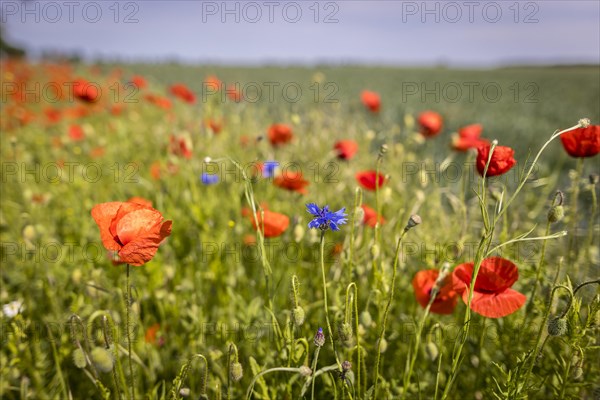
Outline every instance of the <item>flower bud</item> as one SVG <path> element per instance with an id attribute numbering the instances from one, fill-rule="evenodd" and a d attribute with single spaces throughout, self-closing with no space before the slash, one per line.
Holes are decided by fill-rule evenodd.
<path id="1" fill-rule="evenodd" d="M 189 396 L 191 392 L 189 388 L 181 388 L 179 392 L 179 394 L 183 397 L 189 397 Z"/>
<path id="2" fill-rule="evenodd" d="M 299 368 L 300 371 L 299 371 L 301 375 L 307 377 L 312 375 L 312 370 L 307 366 L 304 365 Z"/>
<path id="3" fill-rule="evenodd" d="M 96 368 L 103 372 L 108 372 L 112 370 L 114 365 L 114 361 L 113 356 L 108 350 L 102 347 L 95 347 L 91 352 L 91 359 Z"/>
<path id="4" fill-rule="evenodd" d="M 405 229 L 410 229 L 420 224 L 421 224 L 422 220 L 420 216 L 416 214 L 412 214 L 409 219 Z"/>
<path id="5" fill-rule="evenodd" d="M 343 372 L 347 372 L 351 370 L 352 369 L 352 365 L 351 362 L 346 360 L 342 364 L 342 370 Z"/>
<path id="6" fill-rule="evenodd" d="M 294 241 L 297 243 L 299 243 L 302 239 L 305 233 L 305 230 L 302 224 L 297 224 L 294 228 L 293 233 L 294 237 Z"/>
<path id="7" fill-rule="evenodd" d="M 87 364 L 84 352 L 81 348 L 78 348 L 74 350 L 72 354 L 73 360 L 74 363 L 77 368 L 84 368 Z"/>
<path id="8" fill-rule="evenodd" d="M 366 327 L 370 327 L 371 326 L 373 322 L 372 317 L 368 310 L 364 310 L 366 311 L 361 312 L 359 319 L 360 319 L 360 323 Z"/>
<path id="9" fill-rule="evenodd" d="M 352 328 L 350 324 L 346 322 L 342 322 L 338 327 L 338 334 L 340 341 L 344 343 L 346 345 L 351 345 L 351 344 L 353 337 L 353 332 Z"/>
<path id="10" fill-rule="evenodd" d="M 582 377 L 583 373 L 583 368 L 580 366 L 576 366 L 573 371 L 573 375 L 572 376 L 574 380 L 577 380 Z"/>
<path id="11" fill-rule="evenodd" d="M 235 382 L 240 381 L 243 376 L 243 368 L 240 362 L 233 362 L 230 366 L 230 375 L 231 379 Z"/>
<path id="12" fill-rule="evenodd" d="M 364 218 L 365 213 L 363 208 L 361 207 L 357 207 L 355 210 L 355 217 L 354 223 L 355 221 L 355 226 L 357 226 L 361 225 Z"/>
<path id="13" fill-rule="evenodd" d="M 381 341 L 381 348 L 380 346 L 381 351 L 379 352 L 384 353 L 387 349 L 388 344 L 386 339 L 384 338 L 382 338 Z M 378 341 L 378 348 L 379 346 L 379 339 Z"/>
<path id="14" fill-rule="evenodd" d="M 325 343 L 325 336 L 323 333 L 323 329 L 321 328 L 319 328 L 314 338 L 314 344 L 318 347 L 322 347 Z"/>
<path id="15" fill-rule="evenodd" d="M 583 118 L 578 121 L 578 122 L 581 127 L 586 128 L 591 124 L 591 123 L 590 119 L 586 118 Z"/>
<path id="16" fill-rule="evenodd" d="M 567 331 L 567 323 L 566 319 L 562 318 L 554 318 L 548 322 L 547 329 L 548 334 L 551 336 L 560 336 L 564 335 Z"/>
<path id="17" fill-rule="evenodd" d="M 559 205 L 550 208 L 549 212 L 547 217 L 549 222 L 554 223 L 555 223 L 561 220 L 564 216 L 564 210 L 563 206 Z"/>
<path id="18" fill-rule="evenodd" d="M 294 308 L 292 312 L 292 314 L 295 326 L 298 326 L 296 327 L 302 326 L 305 320 L 305 312 L 303 308 L 299 306 L 295 308 Z"/>
<path id="19" fill-rule="evenodd" d="M 431 342 L 428 342 L 425 347 L 425 351 L 428 357 L 431 361 L 435 361 L 437 358 L 439 354 L 439 352 L 438 348 L 435 343 Z"/>
<path id="20" fill-rule="evenodd" d="M 591 185 L 595 185 L 598 184 L 599 180 L 600 180 L 600 176 L 599 175 L 594 173 L 595 174 L 590 174 L 588 178 L 589 178 L 589 182 Z"/>

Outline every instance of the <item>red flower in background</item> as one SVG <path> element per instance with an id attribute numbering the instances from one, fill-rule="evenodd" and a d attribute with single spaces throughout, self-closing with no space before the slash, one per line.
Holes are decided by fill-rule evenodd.
<path id="1" fill-rule="evenodd" d="M 180 157 L 183 157 L 187 159 L 192 159 L 192 151 L 191 147 L 185 137 L 175 137 L 174 135 L 170 135 L 170 139 L 169 148 L 170 153 Z"/>
<path id="2" fill-rule="evenodd" d="M 204 82 L 204 88 L 206 89 L 210 89 L 215 92 L 220 90 L 222 85 L 222 83 L 220 79 L 213 75 L 210 75 L 205 78 Z"/>
<path id="3" fill-rule="evenodd" d="M 68 134 L 70 139 L 74 141 L 80 141 L 84 139 L 85 135 L 83 130 L 81 126 L 77 125 L 71 125 L 69 128 Z"/>
<path id="4" fill-rule="evenodd" d="M 72 89 L 74 97 L 84 102 L 88 103 L 92 103 L 98 101 L 100 97 L 100 89 L 99 85 L 91 83 L 85 79 L 79 78 L 74 81 Z"/>
<path id="5" fill-rule="evenodd" d="M 207 119 L 209 120 L 206 120 L 205 124 L 214 134 L 218 134 L 222 131 L 223 122 L 212 119 Z"/>
<path id="6" fill-rule="evenodd" d="M 439 270 L 434 269 L 418 271 L 413 279 L 412 284 L 417 302 L 424 308 L 429 303 L 432 290 L 439 275 Z M 451 277 L 447 276 L 444 280 L 434 301 L 431 306 L 430 311 L 437 314 L 451 314 L 456 306 L 458 299 L 457 294 L 453 288 Z"/>
<path id="7" fill-rule="evenodd" d="M 378 221 L 381 226 L 385 223 L 385 218 L 384 220 L 383 216 L 377 214 L 376 210 L 375 210 L 368 206 L 363 204 L 362 206 L 361 206 L 364 212 L 363 223 L 368 226 L 374 228 L 376 225 Z"/>
<path id="8" fill-rule="evenodd" d="M 45 115 L 48 120 L 49 123 L 55 123 L 59 122 L 62 118 L 62 113 L 60 109 L 58 109 L 50 107 L 45 109 L 44 112 Z"/>
<path id="9" fill-rule="evenodd" d="M 489 142 L 485 139 L 480 138 L 483 128 L 481 124 L 473 124 L 460 128 L 458 132 L 458 136 L 454 136 L 452 140 L 452 146 L 454 150 L 461 151 L 466 151 L 471 148 L 476 148 L 482 145 L 489 145 Z"/>
<path id="10" fill-rule="evenodd" d="M 152 208 L 129 202 L 108 202 L 94 206 L 91 213 L 99 228 L 103 244 L 107 250 L 117 252 L 120 262 L 126 263 L 136 266 L 143 265 L 154 257 L 160 243 L 171 234 L 172 221 L 163 222 L 163 217 L 160 212 Z"/>
<path id="11" fill-rule="evenodd" d="M 261 229 L 262 231 L 264 225 L 264 236 L 268 238 L 272 237 L 276 237 L 280 235 L 287 230 L 290 222 L 289 217 L 283 214 L 266 210 L 263 210 L 264 216 L 264 223 L 263 219 L 261 211 L 257 211 L 256 216 L 258 223 L 258 229 L 256 222 L 254 218 L 252 218 L 252 224 L 255 230 Z"/>
<path id="12" fill-rule="evenodd" d="M 381 103 L 380 97 L 378 93 L 371 91 L 365 90 L 361 92 L 361 101 L 366 108 L 372 112 L 376 113 L 380 111 Z"/>
<path id="13" fill-rule="evenodd" d="M 277 176 L 273 181 L 274 185 L 279 187 L 290 191 L 294 191 L 303 194 L 307 194 L 306 186 L 310 183 L 304 179 L 302 173 L 300 172 L 284 171 L 281 175 Z"/>
<path id="14" fill-rule="evenodd" d="M 351 140 L 341 140 L 336 142 L 333 149 L 337 152 L 337 157 L 341 159 L 348 160 L 352 159 L 357 152 L 359 146 L 355 141 Z"/>
<path id="15" fill-rule="evenodd" d="M 563 134 L 560 137 L 564 148 L 570 156 L 579 158 L 592 157 L 600 153 L 600 125 L 591 125 L 586 128 L 578 128 Z"/>
<path id="16" fill-rule="evenodd" d="M 285 124 L 274 124 L 269 127 L 267 134 L 268 138 L 270 142 L 273 146 L 279 146 L 285 144 L 289 142 L 293 139 L 294 135 L 293 134 L 292 129 L 289 125 Z"/>
<path id="17" fill-rule="evenodd" d="M 170 93 L 184 101 L 190 104 L 194 104 L 196 101 L 196 97 L 192 91 L 188 87 L 183 84 L 178 83 L 173 85 L 169 89 Z"/>
<path id="18" fill-rule="evenodd" d="M 364 188 L 372 191 L 376 190 L 377 186 L 380 188 L 385 184 L 385 176 L 381 174 L 377 174 L 376 171 L 369 170 L 371 171 L 366 171 L 358 172 L 355 177 L 359 184 Z"/>
<path id="19" fill-rule="evenodd" d="M 147 87 L 147 82 L 145 78 L 139 75 L 134 75 L 131 79 L 131 83 L 137 87 L 137 88 L 142 89 Z"/>
<path id="20" fill-rule="evenodd" d="M 166 110 L 170 110 L 172 106 L 171 102 L 168 98 L 153 94 L 150 93 L 145 95 L 145 99 L 151 103 L 157 106 Z"/>
<path id="21" fill-rule="evenodd" d="M 160 333 L 162 333 L 161 327 L 159 323 L 155 323 L 146 330 L 145 335 L 145 342 L 159 347 L 165 344 L 165 339 Z"/>
<path id="22" fill-rule="evenodd" d="M 492 318 L 500 318 L 513 313 L 523 306 L 526 300 L 526 296 L 510 288 L 518 280 L 518 269 L 511 261 L 498 257 L 492 257 L 483 260 L 476 280 L 471 305 L 471 309 L 481 315 Z M 452 278 L 454 290 L 462 296 L 463 300 L 467 305 L 469 288 L 473 273 L 474 263 L 465 263 L 457 266 L 453 271 Z"/>
<path id="23" fill-rule="evenodd" d="M 432 111 L 423 111 L 418 117 L 418 122 L 420 126 L 420 132 L 424 137 L 429 138 L 437 135 L 440 133 L 443 126 L 443 120 L 440 114 L 436 112 Z"/>
<path id="24" fill-rule="evenodd" d="M 513 158 L 514 154 L 514 150 L 512 148 L 505 146 L 495 146 L 486 175 L 486 177 L 490 177 L 504 174 L 516 164 L 516 160 Z M 488 160 L 491 145 L 487 144 L 482 144 L 477 149 L 478 152 L 476 162 L 477 169 L 480 175 L 483 176 L 486 164 Z"/>

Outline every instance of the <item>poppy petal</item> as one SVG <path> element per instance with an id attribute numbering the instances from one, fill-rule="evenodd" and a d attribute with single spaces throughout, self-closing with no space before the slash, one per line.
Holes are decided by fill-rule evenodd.
<path id="1" fill-rule="evenodd" d="M 478 292 L 474 292 L 471 304 L 471 309 L 475 312 L 486 317 L 493 318 L 499 318 L 504 317 L 513 313 L 519 309 L 525 304 L 526 296 L 512 289 L 507 289 L 500 293 L 493 293 L 491 294 Z M 463 300 L 467 305 L 468 297 L 468 291 L 464 291 L 462 295 Z"/>
<path id="2" fill-rule="evenodd" d="M 508 260 L 500 257 L 491 257 L 484 260 L 483 261 L 476 281 L 475 290 L 481 291 L 500 292 L 512 286 L 518 280 L 518 270 L 515 264 Z"/>
<path id="3" fill-rule="evenodd" d="M 150 235 L 155 235 L 163 218 L 160 212 L 156 210 L 148 208 L 144 208 L 127 213 L 123 217 L 118 220 L 116 228 L 118 239 L 124 246 L 133 241 L 143 240 Z"/>
<path id="4" fill-rule="evenodd" d="M 151 260 L 154 256 L 162 240 L 170 235 L 172 226 L 172 221 L 166 221 L 155 230 L 146 232 L 144 236 L 135 239 L 123 247 L 119 253 L 119 256 L 122 262 L 125 262 L 135 266 L 140 266 Z"/>
<path id="5" fill-rule="evenodd" d="M 91 215 L 96 222 L 100 229 L 101 239 L 106 249 L 116 251 L 120 250 L 122 246 L 117 241 L 114 234 L 110 233 L 110 226 L 123 202 L 109 202 L 96 205 L 92 208 Z"/>

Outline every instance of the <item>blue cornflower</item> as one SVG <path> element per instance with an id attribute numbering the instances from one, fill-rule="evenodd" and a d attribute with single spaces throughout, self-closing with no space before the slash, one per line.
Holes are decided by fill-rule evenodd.
<path id="1" fill-rule="evenodd" d="M 307 207 L 307 211 L 315 217 L 307 226 L 310 228 L 325 230 L 331 228 L 334 232 L 339 230 L 339 225 L 345 224 L 348 221 L 346 220 L 345 207 L 335 212 L 330 212 L 328 204 L 321 209 L 314 203 L 310 203 L 306 205 Z"/>
<path id="2" fill-rule="evenodd" d="M 202 173 L 201 178 L 201 182 L 205 185 L 211 185 L 215 184 L 219 182 L 219 175 L 215 174 Z"/>
<path id="3" fill-rule="evenodd" d="M 275 169 L 279 166 L 279 162 L 277 161 L 265 161 L 263 165 L 263 177 L 265 178 L 269 178 L 273 177 L 275 173 Z"/>

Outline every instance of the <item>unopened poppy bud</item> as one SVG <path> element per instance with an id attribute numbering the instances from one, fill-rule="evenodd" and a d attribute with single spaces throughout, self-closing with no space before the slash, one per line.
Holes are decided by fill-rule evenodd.
<path id="1" fill-rule="evenodd" d="M 382 337 L 380 347 L 381 351 L 379 352 L 384 353 L 387 349 L 388 344 L 386 339 Z M 378 348 L 379 346 L 379 339 L 378 341 Z"/>
<path id="2" fill-rule="evenodd" d="M 304 365 L 299 368 L 299 373 L 303 376 L 307 377 L 312 375 L 312 370 L 307 366 Z"/>
<path id="3" fill-rule="evenodd" d="M 346 360 L 347 361 L 342 362 L 342 370 L 343 372 L 347 372 L 351 370 L 352 369 L 352 365 L 351 362 Z"/>
<path id="4" fill-rule="evenodd" d="M 382 144 L 380 147 L 378 157 L 381 158 L 382 158 L 385 153 L 387 153 L 388 149 L 388 146 L 386 144 Z"/>
<path id="5" fill-rule="evenodd" d="M 421 224 L 422 220 L 420 216 L 416 214 L 412 214 L 409 219 L 405 229 L 410 229 L 420 224 Z"/>
<path id="6" fill-rule="evenodd" d="M 302 326 L 305 320 L 305 312 L 303 308 L 299 306 L 295 308 L 294 308 L 292 312 L 293 319 L 296 326 Z"/>
<path id="7" fill-rule="evenodd" d="M 314 338 L 314 344 L 318 347 L 322 347 L 325 343 L 325 336 L 323 333 L 323 329 L 321 328 L 319 328 Z"/>
<path id="8" fill-rule="evenodd" d="M 74 350 L 72 354 L 73 360 L 74 363 L 77 368 L 85 368 L 86 364 L 87 364 L 84 352 L 81 348 L 78 348 Z"/>
<path id="9" fill-rule="evenodd" d="M 104 372 L 108 372 L 112 370 L 114 365 L 114 360 L 112 355 L 109 351 L 102 347 L 95 347 L 91 352 L 91 359 L 94 364 L 100 371 Z"/>
<path id="10" fill-rule="evenodd" d="M 591 185 L 595 185 L 598 184 L 599 180 L 600 180 L 600 176 L 597 174 L 590 174 L 589 177 L 589 182 Z"/>
<path id="11" fill-rule="evenodd" d="M 582 377 L 583 373 L 583 368 L 580 366 L 578 366 L 574 368 L 572 377 L 573 377 L 574 380 L 577 380 Z"/>
<path id="12" fill-rule="evenodd" d="M 233 362 L 230 366 L 230 375 L 231 379 L 235 382 L 240 381 L 243 376 L 243 368 L 240 362 Z"/>
<path id="13" fill-rule="evenodd" d="M 365 213 L 363 208 L 361 207 L 357 207 L 355 210 L 355 217 L 354 222 L 356 227 L 357 226 L 361 224 L 363 222 Z"/>
<path id="14" fill-rule="evenodd" d="M 590 119 L 586 118 L 583 118 L 578 121 L 578 122 L 581 127 L 586 128 L 591 124 L 591 123 Z"/>
<path id="15" fill-rule="evenodd" d="M 564 335 L 567 331 L 567 323 L 566 319 L 562 318 L 554 318 L 548 322 L 547 331 L 550 336 L 560 336 Z"/>
<path id="16" fill-rule="evenodd" d="M 561 220 L 564 216 L 564 210 L 563 206 L 559 205 L 558 206 L 554 206 L 550 208 L 549 212 L 547 217 L 549 222 L 554 223 L 555 223 Z"/>
<path id="17" fill-rule="evenodd" d="M 343 343 L 347 345 L 351 344 L 351 343 L 353 336 L 353 332 L 352 328 L 350 324 L 346 322 L 342 322 L 338 327 L 338 334 L 340 339 Z"/>
<path id="18" fill-rule="evenodd" d="M 371 313 L 370 315 L 369 311 L 365 310 L 366 311 L 361 312 L 360 317 L 360 323 L 366 327 L 370 327 L 371 326 L 373 321 L 372 318 Z"/>
<path id="19" fill-rule="evenodd" d="M 183 397 L 187 397 L 189 396 L 191 392 L 189 388 L 181 388 L 179 392 L 179 394 Z"/>
<path id="20" fill-rule="evenodd" d="M 435 361 L 437 358 L 439 354 L 439 352 L 438 348 L 435 343 L 431 342 L 428 342 L 425 347 L 425 350 L 428 357 L 431 361 Z"/>

